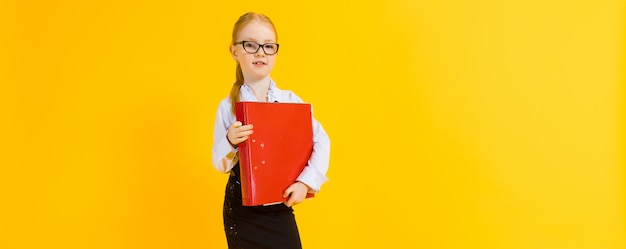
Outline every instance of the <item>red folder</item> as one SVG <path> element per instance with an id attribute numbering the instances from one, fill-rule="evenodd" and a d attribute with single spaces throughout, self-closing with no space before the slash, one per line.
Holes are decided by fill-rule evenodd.
<path id="1" fill-rule="evenodd" d="M 311 154 L 313 141 L 311 109 L 310 104 L 302 103 L 237 102 L 236 107 L 236 118 L 244 124 L 253 124 L 253 134 L 244 142 L 239 144 L 239 157 L 241 177 L 242 197 L 242 205 L 247 206 L 254 206 L 282 202 L 286 200 L 282 196 L 285 190 L 295 181 L 306 165 Z"/>

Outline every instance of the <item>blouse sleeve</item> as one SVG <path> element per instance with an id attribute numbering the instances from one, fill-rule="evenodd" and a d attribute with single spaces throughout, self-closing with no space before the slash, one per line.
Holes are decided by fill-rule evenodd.
<path id="1" fill-rule="evenodd" d="M 214 142 L 212 150 L 212 162 L 214 167 L 219 171 L 227 174 L 234 166 L 238 162 L 237 151 L 229 142 L 226 135 L 229 127 L 234 121 L 231 120 L 230 101 L 227 99 L 220 103 L 217 112 L 214 128 Z"/>

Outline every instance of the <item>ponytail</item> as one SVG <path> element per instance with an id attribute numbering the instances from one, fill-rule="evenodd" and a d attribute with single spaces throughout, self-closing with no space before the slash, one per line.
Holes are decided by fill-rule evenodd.
<path id="1" fill-rule="evenodd" d="M 239 63 L 237 63 L 236 72 L 236 80 L 233 85 L 231 91 L 230 95 L 231 103 L 231 110 L 233 114 L 237 114 L 235 112 L 235 104 L 240 101 L 240 91 L 242 84 L 243 86 L 244 80 L 243 73 L 241 67 Z"/>

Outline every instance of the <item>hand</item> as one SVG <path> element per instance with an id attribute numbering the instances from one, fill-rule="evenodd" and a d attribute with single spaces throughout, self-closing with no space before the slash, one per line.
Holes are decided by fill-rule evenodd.
<path id="1" fill-rule="evenodd" d="M 287 206 L 290 207 L 293 205 L 299 204 L 299 203 L 303 202 L 306 196 L 309 189 L 309 187 L 305 184 L 301 182 L 295 182 L 287 188 L 283 194 L 283 198 L 289 198 L 283 203 Z"/>
<path id="2" fill-rule="evenodd" d="M 234 147 L 238 144 L 248 139 L 249 137 L 253 132 L 252 130 L 253 126 L 252 124 L 244 125 L 239 121 L 237 121 L 232 124 L 228 130 L 227 134 L 227 138 L 230 143 Z"/>

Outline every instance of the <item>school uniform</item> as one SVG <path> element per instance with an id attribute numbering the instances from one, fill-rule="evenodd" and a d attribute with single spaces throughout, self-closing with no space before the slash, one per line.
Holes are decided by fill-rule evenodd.
<path id="1" fill-rule="evenodd" d="M 237 120 L 232 112 L 231 101 L 229 97 L 220 102 L 218 109 L 214 130 L 214 144 L 212 152 L 212 159 L 214 167 L 221 172 L 230 174 L 226 187 L 223 214 L 225 232 L 229 248 L 235 249 L 274 248 L 288 249 L 293 248 L 302 248 L 293 210 L 283 204 L 278 204 L 267 206 L 256 206 L 252 207 L 242 206 L 238 150 L 232 147 L 226 136 L 229 127 Z M 322 184 L 329 180 L 326 176 L 329 161 L 330 143 L 328 136 L 319 122 L 313 118 L 312 122 L 313 132 L 313 151 L 304 169 L 297 179 L 318 192 Z M 268 95 L 268 102 L 304 103 L 301 99 L 291 91 L 278 89 L 275 82 L 271 79 Z M 251 88 L 244 84 L 240 90 L 240 101 L 258 101 Z"/>

